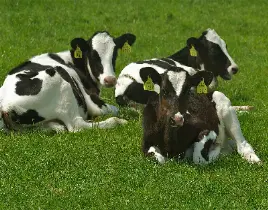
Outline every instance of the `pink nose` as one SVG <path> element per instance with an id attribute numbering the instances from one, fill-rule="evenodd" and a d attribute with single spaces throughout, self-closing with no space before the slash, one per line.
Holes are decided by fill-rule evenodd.
<path id="1" fill-rule="evenodd" d="M 182 126 L 184 122 L 184 119 L 182 115 L 175 115 L 173 119 L 174 119 L 175 124 L 179 126 Z"/>
<path id="2" fill-rule="evenodd" d="M 104 82 L 106 86 L 111 87 L 115 86 L 117 81 L 116 77 L 110 76 L 108 76 L 104 78 Z"/>

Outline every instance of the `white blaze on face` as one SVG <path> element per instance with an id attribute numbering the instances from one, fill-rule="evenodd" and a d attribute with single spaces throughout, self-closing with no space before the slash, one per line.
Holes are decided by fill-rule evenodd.
<path id="1" fill-rule="evenodd" d="M 186 78 L 186 72 L 182 71 L 183 72 L 176 72 L 170 71 L 166 74 L 168 74 L 169 80 L 171 83 L 173 87 L 176 92 L 176 95 L 179 96 L 180 96 L 182 89 L 183 85 L 184 85 Z"/>
<path id="2" fill-rule="evenodd" d="M 104 82 L 104 78 L 108 76 L 116 77 L 115 76 L 115 74 L 112 63 L 113 54 L 115 46 L 115 44 L 112 37 L 108 34 L 105 32 L 101 33 L 99 33 L 94 36 L 92 40 L 92 44 L 93 50 L 95 50 L 97 51 L 101 61 L 101 63 L 103 67 L 103 73 L 100 74 L 98 79 L 103 86 Z"/>
<path id="3" fill-rule="evenodd" d="M 207 34 L 205 36 L 207 40 L 218 45 L 227 57 L 229 60 L 231 64 L 228 68 L 228 72 L 232 74 L 231 69 L 234 68 L 238 68 L 236 63 L 234 61 L 229 54 L 227 50 L 225 41 L 221 39 L 219 35 L 217 34 L 215 30 L 209 29 L 207 29 Z"/>

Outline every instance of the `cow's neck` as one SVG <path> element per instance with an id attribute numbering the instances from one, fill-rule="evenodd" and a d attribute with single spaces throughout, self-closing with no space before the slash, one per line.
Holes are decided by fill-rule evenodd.
<path id="1" fill-rule="evenodd" d="M 81 81 L 82 82 L 85 89 L 88 94 L 94 93 L 99 94 L 100 90 L 99 84 L 98 83 L 93 75 L 94 74 L 90 74 L 91 70 L 87 60 L 88 60 L 86 55 L 84 56 L 83 54 L 83 58 L 79 59 L 74 59 L 74 51 L 72 50 L 70 51 L 66 51 L 58 53 L 57 53 L 64 61 L 67 65 L 70 65 L 75 67 L 74 69 L 77 73 L 78 74 Z"/>
<path id="2" fill-rule="evenodd" d="M 195 69 L 202 70 L 204 70 L 204 65 L 199 55 L 196 56 L 198 57 L 192 57 L 189 53 L 189 49 L 190 48 L 186 47 L 184 48 L 172 55 L 168 57 L 177 62 L 178 62 L 183 65 L 191 67 Z"/>

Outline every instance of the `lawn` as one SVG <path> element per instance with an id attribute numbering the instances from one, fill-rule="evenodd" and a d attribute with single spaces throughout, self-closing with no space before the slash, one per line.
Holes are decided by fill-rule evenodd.
<path id="1" fill-rule="evenodd" d="M 243 133 L 263 162 L 263 165 L 250 165 L 236 153 L 222 158 L 209 166 L 197 166 L 188 161 L 180 162 L 170 161 L 164 165 L 160 165 L 151 160 L 144 158 L 140 149 L 142 135 L 141 116 L 127 109 L 120 110 L 120 117 L 128 119 L 129 124 L 109 130 L 87 130 L 77 133 L 67 133 L 53 135 L 39 131 L 20 134 L 13 133 L 9 134 L 0 133 L 0 209 L 139 209 L 268 209 L 268 178 L 267 155 L 268 99 L 267 95 L 268 55 L 267 45 L 268 41 L 268 5 L 266 0 L 242 0 L 238 1 L 230 0 L 187 0 L 144 1 L 136 0 L 98 1 L 76 0 L 0 0 L 0 79 L 1 85 L 9 70 L 30 57 L 46 52 L 59 52 L 70 48 L 70 40 L 75 37 L 89 38 L 95 31 L 107 30 L 115 37 L 127 32 L 135 33 L 137 39 L 130 54 L 119 54 L 116 66 L 117 74 L 130 62 L 148 58 L 167 56 L 184 47 L 187 39 L 192 36 L 199 36 L 206 28 L 214 28 L 228 45 L 229 52 L 241 69 L 231 82 L 220 80 L 219 89 L 229 97 L 234 105 L 251 105 L 255 107 L 254 111 L 239 116 Z M 115 104 L 114 89 L 103 89 L 102 96 L 108 103 Z"/>

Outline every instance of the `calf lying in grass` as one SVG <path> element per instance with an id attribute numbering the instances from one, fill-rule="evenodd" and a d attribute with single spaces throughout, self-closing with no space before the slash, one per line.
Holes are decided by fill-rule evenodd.
<path id="1" fill-rule="evenodd" d="M 238 73 L 238 67 L 229 54 L 227 48 L 226 44 L 222 38 L 212 29 L 206 29 L 199 38 L 192 37 L 187 39 L 186 46 L 177 52 L 165 58 L 155 58 L 131 63 L 122 70 L 117 81 L 115 93 L 116 100 L 119 105 L 126 105 L 132 102 L 146 104 L 149 97 L 159 91 L 159 74 L 162 74 L 168 70 L 171 71 L 176 71 L 176 67 L 181 67 L 188 71 L 189 74 L 192 75 L 199 71 L 205 70 L 213 72 L 214 77 L 210 85 L 210 89 L 215 89 L 218 83 L 216 78 L 219 76 L 226 80 L 230 80 L 234 74 Z M 143 85 L 148 80 L 148 76 L 152 79 L 154 84 L 153 91 L 144 90 Z"/>
<path id="2" fill-rule="evenodd" d="M 73 132 L 83 129 L 95 127 L 104 128 L 110 128 L 119 124 L 123 124 L 127 121 L 114 117 L 95 124 L 86 121 L 92 117 L 107 114 L 111 114 L 116 115 L 118 111 L 116 107 L 105 103 L 99 96 L 101 86 L 108 87 L 112 87 L 116 84 L 115 69 L 115 63 L 117 55 L 117 50 L 123 47 L 126 42 L 131 45 L 135 42 L 135 36 L 132 34 L 124 34 L 120 37 L 114 38 L 107 32 L 96 32 L 88 41 L 81 38 L 76 38 L 71 41 L 72 50 L 56 53 L 47 53 L 36 56 L 16 67 L 9 72 L 0 91 L 0 111 L 6 128 L 14 130 L 20 129 L 26 125 L 39 125 L 53 130 L 60 131 L 66 130 Z"/>
<path id="3" fill-rule="evenodd" d="M 251 163 L 259 163 L 260 161 L 249 143 L 245 139 L 243 135 L 234 109 L 231 105 L 230 100 L 222 93 L 217 91 L 206 94 L 198 94 L 190 91 L 191 87 L 196 86 L 203 80 L 208 85 L 214 77 L 209 71 L 201 71 L 191 76 L 188 72 L 178 68 L 177 72 L 173 71 L 168 71 L 162 75 L 161 86 L 159 95 L 152 95 L 144 109 L 143 118 L 143 137 L 142 150 L 145 155 L 153 154 L 160 163 L 164 163 L 167 157 L 172 158 L 183 157 L 187 149 L 193 145 L 194 149 L 192 154 L 194 163 L 199 164 L 207 164 L 217 159 L 221 151 L 227 144 L 228 137 L 232 138 L 236 143 L 238 153 L 245 159 Z"/>

